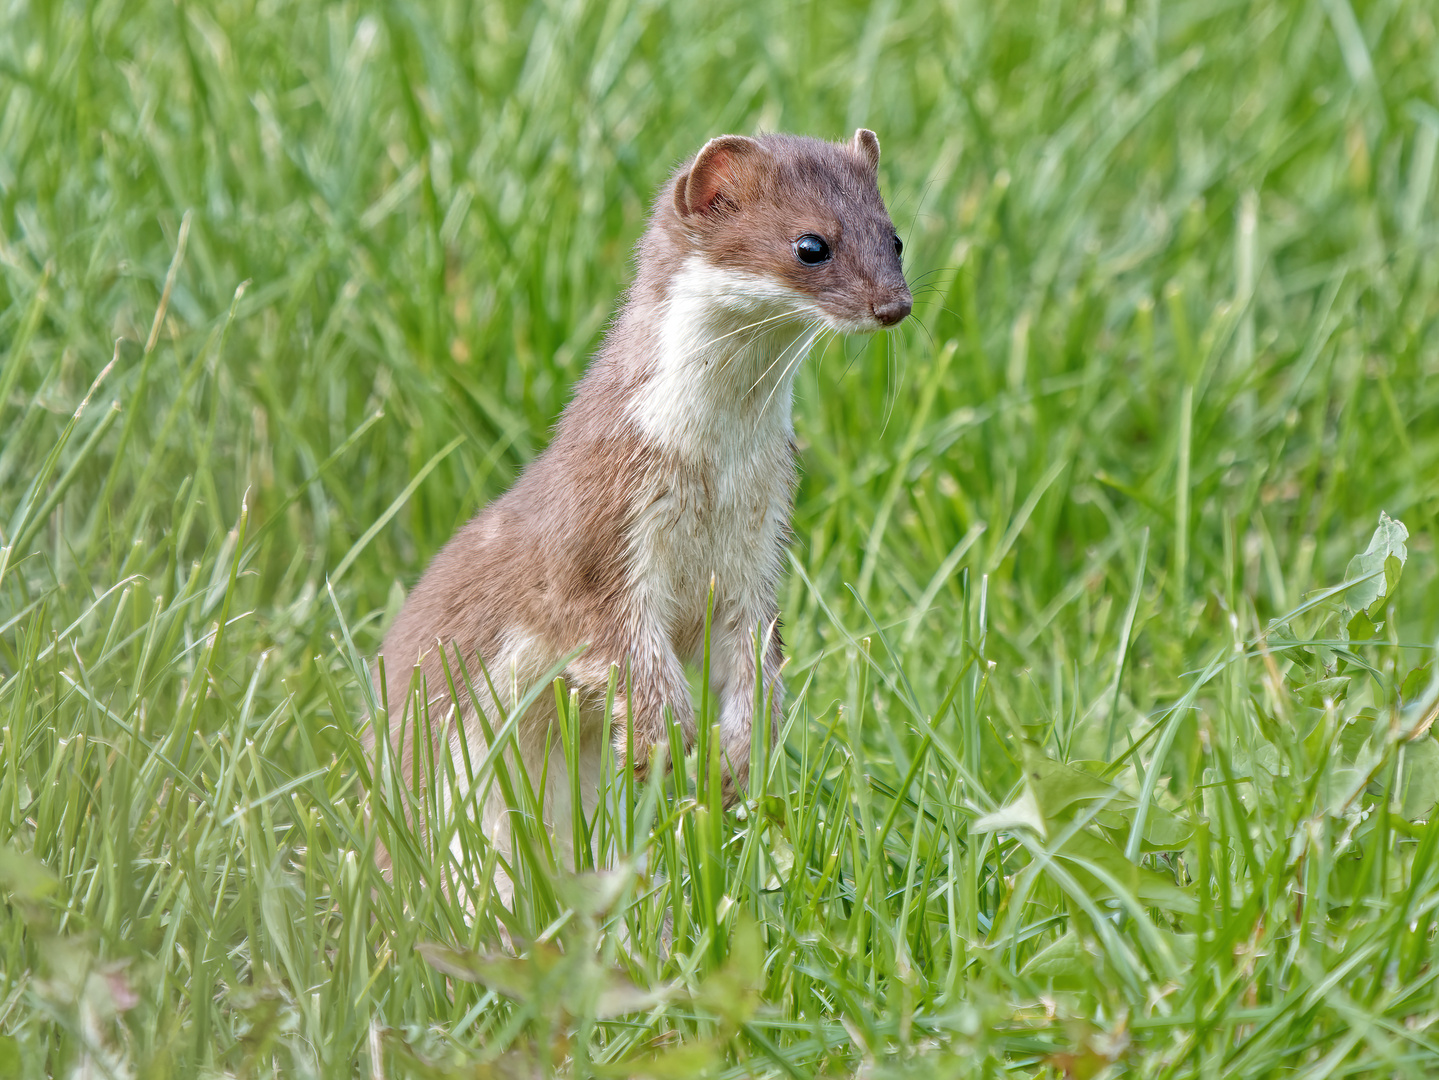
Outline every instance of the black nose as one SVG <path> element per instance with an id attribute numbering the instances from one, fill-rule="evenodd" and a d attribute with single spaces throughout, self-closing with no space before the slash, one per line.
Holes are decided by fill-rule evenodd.
<path id="1" fill-rule="evenodd" d="M 876 319 L 884 326 L 892 326 L 900 322 L 909 315 L 912 309 L 912 298 L 907 292 L 900 295 L 894 296 L 881 302 L 872 303 L 871 309 Z"/>

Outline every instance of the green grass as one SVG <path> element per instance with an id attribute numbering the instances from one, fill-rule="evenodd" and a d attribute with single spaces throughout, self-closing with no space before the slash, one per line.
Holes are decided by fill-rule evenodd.
<path id="1" fill-rule="evenodd" d="M 0 1075 L 837 1076 L 1429 1077 L 1439 1068 L 1439 743 L 1434 739 L 1439 513 L 1439 17 L 1424 0 L 1058 4 L 841 3 L 302 5 L 73 2 L 10 4 L 0 33 Z M 487 896 L 497 854 L 468 822 L 450 836 L 415 836 L 358 749 L 370 706 L 365 663 L 424 561 L 538 450 L 614 307 L 647 201 L 673 164 L 716 132 L 778 129 L 841 137 L 862 123 L 881 134 L 882 179 L 917 290 L 917 316 L 893 335 L 834 343 L 807 364 L 796 410 L 803 462 L 791 571 L 782 593 L 792 695 L 782 746 L 760 760 L 746 812 L 724 815 L 705 753 L 665 785 L 622 786 L 572 865 L 556 865 L 541 829 L 521 828 L 513 912 Z M 1360 559 L 1382 511 L 1408 526 L 1407 563 Z M 371 862 L 377 839 L 397 855 L 393 882 Z M 454 881 L 482 890 L 471 914 Z"/>

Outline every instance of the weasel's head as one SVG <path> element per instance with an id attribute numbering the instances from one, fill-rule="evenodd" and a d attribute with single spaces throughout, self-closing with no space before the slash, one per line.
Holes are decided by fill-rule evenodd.
<path id="1" fill-rule="evenodd" d="M 912 297 L 901 266 L 902 245 L 878 190 L 879 140 L 871 130 L 859 129 L 850 142 L 837 144 L 810 138 L 775 134 L 751 138 L 729 134 L 711 140 L 675 174 L 655 213 L 686 257 L 721 272 L 736 303 L 752 293 L 754 301 L 768 307 L 791 307 L 796 318 L 819 322 L 843 332 L 866 332 L 896 325 L 912 311 Z"/>

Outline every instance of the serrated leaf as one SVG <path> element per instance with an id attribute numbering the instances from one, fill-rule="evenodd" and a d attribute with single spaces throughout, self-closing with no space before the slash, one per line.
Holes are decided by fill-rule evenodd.
<path id="1" fill-rule="evenodd" d="M 1147 854 L 1182 850 L 1192 837 L 1194 830 L 1189 820 L 1152 802 L 1145 818 L 1144 834 L 1141 841 L 1141 852 Z M 1121 835 L 1127 837 L 1132 827 L 1135 811 L 1135 800 L 1125 795 L 1121 808 L 1117 809 L 1111 806 L 1095 815 L 1095 821 L 1115 838 Z"/>
<path id="2" fill-rule="evenodd" d="M 1279 650 L 1297 644 L 1300 639 L 1289 622 L 1274 620 L 1269 623 L 1265 631 L 1265 638 L 1272 649 Z"/>
<path id="3" fill-rule="evenodd" d="M 1346 609 L 1353 612 L 1366 611 L 1372 619 L 1377 617 L 1398 583 L 1407 554 L 1405 543 L 1409 534 L 1404 524 L 1381 512 L 1378 525 L 1365 551 L 1351 559 L 1346 570 L 1345 579 L 1358 582 L 1345 591 L 1343 604 Z"/>
<path id="4" fill-rule="evenodd" d="M 1364 609 L 1355 612 L 1345 625 L 1345 640 L 1352 642 L 1361 642 L 1370 640 L 1374 638 L 1379 628 Z"/>
<path id="5" fill-rule="evenodd" d="M 1100 869 L 1142 904 L 1175 913 L 1188 914 L 1197 910 L 1197 903 L 1191 890 L 1179 885 L 1170 877 L 1130 862 L 1122 850 L 1093 834 L 1081 831 L 1068 840 L 1058 855 L 1074 862 L 1074 869 L 1091 882 L 1096 895 L 1114 896 L 1113 888 L 1092 874 L 1088 867 Z"/>
<path id="6" fill-rule="evenodd" d="M 1318 680 L 1295 688 L 1295 692 L 1303 703 L 1316 708 L 1323 707 L 1326 702 L 1340 703 L 1347 697 L 1351 681 L 1349 676 L 1335 676 Z"/>
<path id="7" fill-rule="evenodd" d="M 1136 797 L 1100 776 L 1107 764 L 1100 761 L 1074 761 L 1066 763 L 1053 760 L 1032 744 L 1024 744 L 1021 748 L 1026 784 L 1031 791 L 1047 834 L 1055 834 L 1058 826 L 1083 814 L 1093 814 L 1096 822 L 1107 829 L 1129 833 L 1137 805 Z M 1146 852 L 1177 850 L 1183 847 L 1192 833 L 1192 827 L 1184 818 L 1152 803 L 1146 818 L 1142 848 Z"/>
<path id="8" fill-rule="evenodd" d="M 970 829 L 975 833 L 1010 831 L 1019 828 L 1026 828 L 1045 838 L 1047 834 L 1045 823 L 1032 789 L 1026 784 L 1018 797 L 1001 808 L 979 818 Z"/>
<path id="9" fill-rule="evenodd" d="M 1120 790 L 1098 776 L 1078 767 L 1051 759 L 1031 743 L 1022 743 L 1021 755 L 1025 771 L 1025 781 L 1032 791 L 1041 814 L 1048 823 L 1065 816 L 1066 811 L 1079 802 L 1116 797 Z"/>
<path id="10" fill-rule="evenodd" d="M 1093 965 L 1093 958 L 1075 931 L 1071 929 L 1038 951 L 1022 968 L 1021 974 L 1028 978 L 1060 988 L 1074 988 L 1084 984 L 1084 969 Z"/>

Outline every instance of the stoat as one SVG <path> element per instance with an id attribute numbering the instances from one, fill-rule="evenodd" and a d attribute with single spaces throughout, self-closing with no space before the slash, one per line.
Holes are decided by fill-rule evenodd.
<path id="1" fill-rule="evenodd" d="M 611 740 L 618 763 L 642 774 L 654 744 L 667 743 L 666 712 L 681 726 L 687 746 L 695 738 L 695 708 L 683 665 L 700 661 L 712 579 L 714 591 L 709 680 L 716 696 L 727 799 L 747 780 L 758 677 L 779 731 L 782 652 L 776 593 L 783 569 L 796 476 L 791 392 L 798 364 L 823 332 L 863 333 L 894 326 L 909 315 L 913 301 L 901 265 L 902 247 L 878 189 L 879 141 L 863 128 L 846 144 L 780 134 L 716 137 L 676 170 L 657 198 L 638 248 L 635 281 L 544 451 L 526 467 L 514 486 L 461 529 L 431 562 L 382 643 L 391 733 L 405 785 L 428 754 L 415 752 L 413 710 L 425 702 L 435 739 L 446 726 L 458 776 L 461 737 L 476 765 L 485 757 L 485 738 L 458 672 L 464 666 L 492 725 L 499 722 L 476 658 L 482 659 L 503 706 L 579 648 L 562 675 L 580 695 L 585 810 L 598 803 L 603 740 Z M 563 830 L 570 819 L 570 787 L 558 748 L 553 692 L 543 692 L 515 731 L 530 776 L 538 782 L 547 748 L 553 748 L 544 799 L 547 819 Z M 490 837 L 507 811 L 494 787 L 480 810 Z M 611 667 L 619 670 L 612 725 L 602 730 Z M 452 702 L 440 656 L 443 648 L 461 700 Z M 627 760 L 627 725 L 632 725 L 634 761 Z"/>

